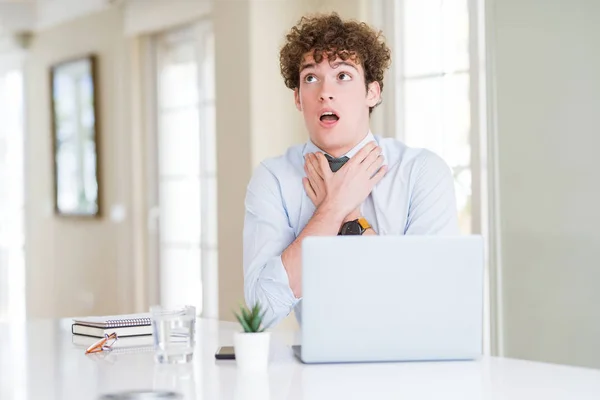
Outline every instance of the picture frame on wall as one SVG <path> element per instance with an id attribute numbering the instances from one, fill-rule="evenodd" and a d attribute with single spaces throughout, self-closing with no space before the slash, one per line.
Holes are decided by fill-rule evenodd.
<path id="1" fill-rule="evenodd" d="M 99 142 L 97 64 L 96 55 L 88 55 L 51 65 L 50 72 L 52 134 L 54 197 L 55 213 L 60 216 L 89 217 L 99 217 L 101 213 L 99 169 Z"/>

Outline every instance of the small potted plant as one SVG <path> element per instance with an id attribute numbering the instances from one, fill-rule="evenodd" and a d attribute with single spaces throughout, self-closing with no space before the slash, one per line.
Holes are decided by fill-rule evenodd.
<path id="1" fill-rule="evenodd" d="M 265 331 L 266 328 L 261 324 L 265 313 L 261 311 L 260 304 L 257 303 L 250 309 L 240 305 L 240 313 L 234 313 L 244 331 L 234 333 L 234 340 L 235 356 L 237 365 L 241 368 L 249 370 L 266 370 L 268 365 L 270 338 L 270 332 Z"/>

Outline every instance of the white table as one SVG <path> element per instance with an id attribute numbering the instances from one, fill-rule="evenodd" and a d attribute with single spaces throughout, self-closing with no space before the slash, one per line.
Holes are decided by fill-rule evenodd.
<path id="1" fill-rule="evenodd" d="M 197 327 L 197 345 L 193 363 L 183 366 L 169 366 L 154 364 L 152 352 L 124 353 L 115 352 L 85 356 L 83 349 L 73 345 L 69 319 L 30 321 L 24 324 L 0 324 L 0 400 L 39 399 L 97 399 L 102 394 L 135 389 L 175 390 L 184 394 L 186 399 L 431 399 L 546 399 L 600 399 L 600 370 L 587 369 L 508 359 L 487 357 L 473 362 L 382 363 L 362 364 L 303 365 L 295 359 L 289 346 L 297 342 L 297 332 L 274 332 L 272 339 L 271 361 L 268 373 L 260 375 L 240 374 L 234 361 L 215 361 L 214 354 L 218 346 L 231 344 L 236 324 L 199 319 Z"/>

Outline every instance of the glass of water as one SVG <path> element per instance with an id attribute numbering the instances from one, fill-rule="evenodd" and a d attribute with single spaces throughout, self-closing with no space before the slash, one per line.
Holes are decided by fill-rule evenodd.
<path id="1" fill-rule="evenodd" d="M 153 337 L 155 353 L 155 360 L 160 363 L 186 363 L 192 361 L 195 343 L 195 333 L 196 311 L 195 306 L 185 306 L 177 308 L 167 308 L 160 306 L 151 306 L 150 311 L 153 329 Z"/>

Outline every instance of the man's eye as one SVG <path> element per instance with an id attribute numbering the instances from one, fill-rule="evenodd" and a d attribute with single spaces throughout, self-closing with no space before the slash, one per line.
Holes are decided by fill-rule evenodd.
<path id="1" fill-rule="evenodd" d="M 345 73 L 340 73 L 338 76 L 339 79 L 344 80 L 351 80 L 351 76 L 349 74 Z"/>
<path id="2" fill-rule="evenodd" d="M 316 81 L 316 77 L 313 75 L 307 75 L 304 79 L 305 82 L 309 83 L 314 82 Z"/>

